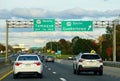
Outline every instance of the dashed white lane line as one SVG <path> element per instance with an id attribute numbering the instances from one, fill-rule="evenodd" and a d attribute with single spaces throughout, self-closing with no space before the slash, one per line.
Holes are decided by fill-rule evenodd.
<path id="1" fill-rule="evenodd" d="M 46 66 L 45 66 L 46 68 L 48 67 Z"/>
<path id="2" fill-rule="evenodd" d="M 54 74 L 56 74 L 56 72 L 51 72 Z"/>
<path id="3" fill-rule="evenodd" d="M 68 81 L 64 78 L 60 78 L 61 81 Z"/>
<path id="4" fill-rule="evenodd" d="M 51 68 L 48 68 L 48 70 L 51 70 Z"/>

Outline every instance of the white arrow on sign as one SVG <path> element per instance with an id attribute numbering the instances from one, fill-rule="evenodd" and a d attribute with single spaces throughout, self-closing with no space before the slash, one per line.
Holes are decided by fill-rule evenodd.
<path id="1" fill-rule="evenodd" d="M 89 31 L 92 27 L 93 26 L 89 25 L 88 29 Z"/>

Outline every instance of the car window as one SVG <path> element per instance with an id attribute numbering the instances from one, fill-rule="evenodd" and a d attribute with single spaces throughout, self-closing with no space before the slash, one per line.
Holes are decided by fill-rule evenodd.
<path id="1" fill-rule="evenodd" d="M 47 56 L 47 58 L 55 58 L 52 56 Z"/>
<path id="2" fill-rule="evenodd" d="M 27 60 L 38 60 L 38 57 L 36 56 L 20 56 L 18 59 L 18 61 Z"/>
<path id="3" fill-rule="evenodd" d="M 99 59 L 101 58 L 97 55 L 82 55 L 82 57 L 80 58 L 87 59 Z"/>

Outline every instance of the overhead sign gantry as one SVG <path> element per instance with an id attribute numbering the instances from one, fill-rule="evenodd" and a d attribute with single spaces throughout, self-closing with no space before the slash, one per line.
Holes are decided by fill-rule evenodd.
<path id="1" fill-rule="evenodd" d="M 61 29 L 61 31 L 78 31 L 77 29 L 79 29 L 79 31 L 94 31 L 93 30 L 94 27 L 99 28 L 99 27 L 101 28 L 105 27 L 103 28 L 108 27 L 112 27 L 114 28 L 113 33 L 113 49 L 114 47 L 113 52 L 113 60 L 116 61 L 116 33 L 115 35 L 116 31 L 116 25 L 115 23 L 120 21 L 69 21 L 67 20 L 59 21 L 52 19 L 35 19 L 31 20 L 6 20 L 6 49 L 5 62 L 8 62 L 8 29 L 11 28 L 33 28 L 35 32 L 36 31 L 55 31 L 56 26 L 57 27 L 60 27 Z M 60 24 L 55 23 L 57 22 L 60 22 Z M 70 30 L 68 29 L 69 27 L 70 29 Z"/>

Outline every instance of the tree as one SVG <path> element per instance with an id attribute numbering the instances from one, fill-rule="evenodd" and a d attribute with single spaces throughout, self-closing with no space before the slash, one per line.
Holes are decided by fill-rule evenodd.
<path id="1" fill-rule="evenodd" d="M 0 51 L 5 51 L 5 46 L 4 45 L 0 43 Z"/>
<path id="2" fill-rule="evenodd" d="M 99 47 L 98 45 L 94 40 L 86 39 L 79 38 L 78 36 L 77 36 L 73 38 L 72 41 L 72 45 L 73 53 L 76 54 L 80 53 L 81 52 L 91 52 L 89 51 L 93 50 L 97 51 Z"/>
<path id="3" fill-rule="evenodd" d="M 117 25 L 116 28 L 116 49 L 117 47 L 116 52 L 116 58 L 117 56 L 116 60 L 119 61 L 120 61 L 120 25 Z"/>
<path id="4" fill-rule="evenodd" d="M 111 50 L 113 50 L 113 28 L 109 27 L 106 27 L 106 34 L 103 34 L 101 37 L 103 38 L 102 42 L 101 40 L 99 40 L 100 46 L 101 44 L 102 50 L 101 55 L 105 58 L 109 60 L 110 58 L 112 61 L 112 56 L 113 54 Z M 116 49 L 117 47 L 116 51 L 117 61 L 120 61 L 120 52 L 119 54 L 120 50 L 120 25 L 117 25 L 116 28 Z M 109 52 L 108 53 L 108 51 L 109 51 Z"/>
<path id="5" fill-rule="evenodd" d="M 73 52 L 72 53 L 71 43 L 70 42 L 65 40 L 66 39 L 61 39 L 58 41 L 60 46 L 60 50 L 62 51 L 62 54 L 72 54 Z"/>

